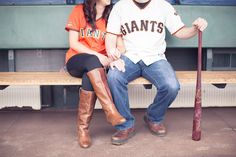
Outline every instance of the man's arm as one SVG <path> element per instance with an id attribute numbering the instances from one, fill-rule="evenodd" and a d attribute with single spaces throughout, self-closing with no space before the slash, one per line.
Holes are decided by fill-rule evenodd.
<path id="1" fill-rule="evenodd" d="M 207 25 L 208 25 L 206 20 L 202 18 L 199 18 L 197 19 L 193 22 L 191 27 L 184 27 L 178 31 L 174 34 L 173 35 L 178 38 L 183 39 L 188 39 L 196 35 L 198 31 L 198 30 L 202 31 L 206 29 Z"/>
<path id="2" fill-rule="evenodd" d="M 121 35 L 117 36 L 117 43 L 116 45 L 117 49 L 122 53 L 120 54 L 124 54 L 126 50 L 124 44 L 123 40 Z"/>
<path id="3" fill-rule="evenodd" d="M 121 59 L 120 58 L 121 53 L 120 50 L 117 49 L 117 46 L 122 46 L 124 48 L 123 42 L 121 38 L 116 35 L 111 33 L 107 33 L 106 36 L 105 40 L 106 46 L 106 50 L 109 58 L 112 58 L 114 61 L 110 63 L 111 70 L 112 68 L 113 70 L 115 66 L 119 71 L 120 71 L 124 72 L 125 70 L 125 64 L 123 60 Z"/>
<path id="4" fill-rule="evenodd" d="M 111 59 L 115 60 L 119 59 L 120 55 L 121 55 L 119 51 L 119 49 L 118 51 L 116 47 L 117 45 L 117 35 L 111 33 L 107 33 L 106 36 L 105 41 L 107 54 L 109 58 L 113 58 Z"/>

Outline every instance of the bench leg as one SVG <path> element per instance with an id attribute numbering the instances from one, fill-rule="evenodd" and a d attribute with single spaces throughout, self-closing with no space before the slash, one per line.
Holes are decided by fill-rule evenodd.
<path id="1" fill-rule="evenodd" d="M 0 88 L 0 90 L 3 90 L 9 86 L 7 85 L 1 85 Z"/>

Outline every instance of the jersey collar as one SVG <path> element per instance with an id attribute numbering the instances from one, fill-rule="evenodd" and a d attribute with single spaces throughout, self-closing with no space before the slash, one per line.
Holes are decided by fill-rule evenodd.
<path id="1" fill-rule="evenodd" d="M 148 1 L 144 3 L 140 3 L 134 0 L 132 0 L 135 5 L 140 9 L 145 9 L 151 1 L 151 0 Z"/>

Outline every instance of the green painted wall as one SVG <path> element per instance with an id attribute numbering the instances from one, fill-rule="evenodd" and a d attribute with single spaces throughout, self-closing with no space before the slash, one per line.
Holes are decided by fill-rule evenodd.
<path id="1" fill-rule="evenodd" d="M 0 6 L 0 49 L 34 49 L 43 48 L 41 49 L 50 48 L 68 48 L 68 35 L 64 28 L 68 18 L 70 12 L 73 6 L 68 6 L 64 5 L 60 6 L 52 5 L 46 6 Z M 185 6 L 175 6 L 176 9 L 181 16 L 183 21 L 188 26 L 190 26 L 194 19 L 200 16 L 206 18 L 209 24 L 208 29 L 204 32 L 203 39 L 203 47 L 236 47 L 236 33 L 235 29 L 236 23 L 236 6 Z M 197 42 L 196 38 L 189 40 L 181 40 L 173 38 L 168 35 L 167 39 L 168 43 L 168 47 L 197 47 Z"/>

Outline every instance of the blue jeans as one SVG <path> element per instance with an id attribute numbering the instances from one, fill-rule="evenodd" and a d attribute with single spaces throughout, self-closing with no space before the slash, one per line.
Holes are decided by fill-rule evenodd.
<path id="1" fill-rule="evenodd" d="M 161 123 L 163 120 L 166 112 L 171 103 L 173 102 L 177 95 L 180 88 L 180 86 L 173 69 L 169 63 L 165 60 L 160 60 L 148 66 L 145 65 L 143 61 L 139 61 L 139 62 L 135 64 L 128 58 L 124 56 L 120 57 L 125 61 L 125 72 L 122 72 L 117 69 L 112 70 L 110 69 L 107 76 L 109 85 L 115 105 L 122 116 L 126 118 L 126 122 L 120 125 L 115 126 L 117 130 L 125 130 L 134 126 L 135 120 L 134 116 L 131 114 L 129 105 L 128 92 L 128 83 L 137 78 L 141 76 L 145 78 L 151 82 L 158 90 L 153 102 L 147 109 L 147 113 L 146 114 L 148 119 L 154 123 Z"/>

